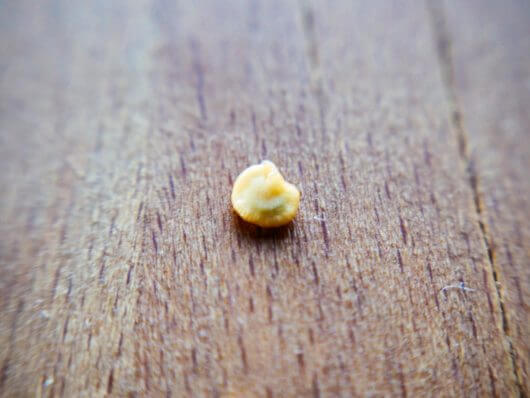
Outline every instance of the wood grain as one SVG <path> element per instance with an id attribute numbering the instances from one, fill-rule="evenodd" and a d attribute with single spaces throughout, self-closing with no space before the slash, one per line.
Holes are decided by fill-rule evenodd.
<path id="1" fill-rule="evenodd" d="M 530 350 L 530 321 L 528 304 L 530 296 L 530 229 L 525 221 L 530 211 L 530 180 L 528 176 L 530 165 L 530 120 L 528 112 L 530 107 L 530 8 L 527 2 L 509 1 L 504 3 L 471 1 L 464 4 L 447 1 L 439 14 L 445 21 L 445 32 L 441 32 L 445 45 L 447 67 L 452 69 L 446 79 L 449 91 L 453 93 L 455 119 L 459 122 L 465 142 L 471 182 L 476 192 L 476 204 L 482 219 L 482 226 L 489 250 L 494 274 L 503 305 L 503 327 L 508 338 L 520 387 L 527 396 L 529 392 L 528 377 Z"/>
<path id="2" fill-rule="evenodd" d="M 481 223 L 488 222 L 475 206 L 475 191 L 459 146 L 460 138 L 436 43 L 430 8 L 421 3 L 376 1 L 369 4 L 232 0 L 221 3 L 210 1 L 172 3 L 168 1 L 112 2 L 51 1 L 35 4 L 25 1 L 2 5 L 0 50 L 1 180 L 2 192 L 0 243 L 0 394 L 7 396 L 277 396 L 515 396 L 521 393 L 503 319 L 504 313 Z M 250 227 L 236 218 L 229 206 L 230 184 L 243 167 L 268 157 L 302 190 L 301 213 L 288 228 L 270 231 Z"/>

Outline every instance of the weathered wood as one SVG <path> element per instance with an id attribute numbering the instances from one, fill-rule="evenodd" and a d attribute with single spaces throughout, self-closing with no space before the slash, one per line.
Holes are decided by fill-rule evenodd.
<path id="1" fill-rule="evenodd" d="M 353 5 L 346 1 L 313 4 L 269 1 L 196 2 L 44 2 L 39 6 L 12 2 L 1 11 L 0 84 L 2 187 L 0 257 L 0 392 L 7 396 L 221 396 L 436 395 L 449 396 L 516 395 L 518 391 L 494 275 L 480 223 L 484 216 L 476 210 L 465 157 L 459 152 L 459 131 L 451 117 L 452 107 L 441 72 L 428 8 L 416 2 L 395 4 L 382 1 Z M 231 183 L 239 171 L 262 158 L 271 158 L 303 192 L 300 214 L 292 226 L 268 232 L 241 223 L 228 206 Z"/>
<path id="2" fill-rule="evenodd" d="M 530 320 L 528 303 L 530 299 L 530 231 L 527 220 L 530 210 L 530 180 L 528 173 L 530 164 L 530 4 L 520 1 L 494 2 L 472 1 L 464 3 L 447 1 L 438 16 L 445 18 L 445 31 L 441 32 L 445 43 L 445 59 L 448 75 L 446 79 L 448 88 L 453 94 L 455 117 L 459 124 L 464 138 L 471 182 L 475 191 L 477 208 L 481 215 L 483 232 L 490 252 L 492 267 L 503 304 L 503 327 L 508 339 L 520 388 L 528 395 L 528 374 L 530 355 Z"/>

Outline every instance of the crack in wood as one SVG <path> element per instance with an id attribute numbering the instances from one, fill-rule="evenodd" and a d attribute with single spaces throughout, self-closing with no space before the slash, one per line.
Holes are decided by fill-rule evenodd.
<path id="1" fill-rule="evenodd" d="M 464 166 L 472 194 L 475 209 L 482 238 L 485 246 L 499 304 L 502 320 L 502 328 L 509 352 L 513 374 L 520 398 L 524 396 L 523 383 L 519 376 L 516 358 L 516 352 L 511 340 L 511 331 L 506 309 L 504 303 L 504 296 L 499 281 L 499 267 L 495 259 L 495 253 L 492 240 L 486 220 L 486 211 L 482 199 L 479 177 L 469 150 L 468 135 L 465 130 L 457 94 L 455 78 L 455 72 L 451 46 L 451 37 L 448 30 L 445 12 L 443 4 L 432 0 L 427 0 L 427 7 L 430 19 L 434 43 L 437 54 L 442 77 L 442 81 L 445 91 L 450 112 L 451 125 L 456 134 L 460 158 Z"/>

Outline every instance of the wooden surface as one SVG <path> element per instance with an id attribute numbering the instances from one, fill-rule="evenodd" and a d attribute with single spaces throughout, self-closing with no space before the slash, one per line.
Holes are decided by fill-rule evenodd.
<path id="1" fill-rule="evenodd" d="M 146 0 L 137 2 L 25 1 L 0 3 L 0 144 L 2 193 L 0 211 L 0 396 L 150 396 L 265 396 L 523 396 L 528 395 L 529 202 L 529 6 L 523 2 L 387 2 L 224 1 L 179 2 Z M 228 202 L 232 181 L 243 168 L 268 157 L 303 191 L 300 213 L 292 226 L 269 232 L 245 225 L 233 215 Z"/>
<path id="2" fill-rule="evenodd" d="M 528 395 L 528 373 L 530 369 L 530 321 L 529 317 L 530 287 L 530 227 L 526 220 L 530 214 L 530 179 L 528 171 L 530 152 L 530 6 L 527 2 L 511 1 L 506 3 L 473 1 L 465 4 L 447 3 L 448 38 L 453 49 L 454 69 L 454 88 L 458 103 L 457 108 L 462 118 L 462 126 L 467 132 L 470 169 L 477 177 L 477 191 L 482 222 L 494 272 L 499 283 L 499 293 L 502 297 L 504 314 L 503 327 L 508 337 L 519 383 Z M 475 20 L 471 25 L 465 21 Z"/>

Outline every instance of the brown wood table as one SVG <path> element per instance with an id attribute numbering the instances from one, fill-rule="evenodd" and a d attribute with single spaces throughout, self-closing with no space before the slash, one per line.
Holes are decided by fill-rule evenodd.
<path id="1" fill-rule="evenodd" d="M 523 1 L 303 1 L 266 0 L 24 1 L 0 2 L 0 395 L 7 397 L 187 397 L 528 396 L 530 346 L 530 3 Z M 289 227 L 266 231 L 243 223 L 232 212 L 229 200 L 231 185 L 240 170 L 263 159 L 271 159 L 302 192 L 301 212 Z"/>

